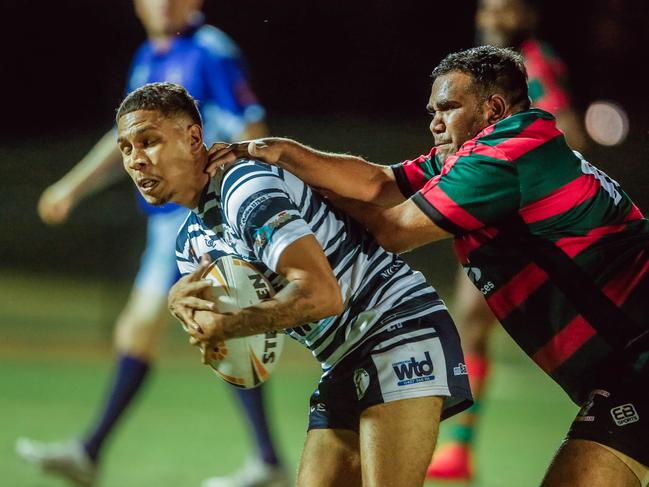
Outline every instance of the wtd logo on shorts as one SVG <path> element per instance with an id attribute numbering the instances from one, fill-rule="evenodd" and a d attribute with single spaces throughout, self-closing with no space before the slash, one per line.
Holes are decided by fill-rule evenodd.
<path id="1" fill-rule="evenodd" d="M 428 351 L 425 351 L 425 360 L 419 361 L 414 357 L 412 357 L 408 360 L 391 364 L 398 379 L 397 386 L 403 386 L 428 381 L 436 379 L 433 373 L 433 363 Z"/>

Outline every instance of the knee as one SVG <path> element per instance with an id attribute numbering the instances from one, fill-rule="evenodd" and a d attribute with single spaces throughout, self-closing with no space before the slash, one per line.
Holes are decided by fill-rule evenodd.
<path id="1" fill-rule="evenodd" d="M 157 348 L 162 330 L 165 324 L 165 320 L 156 317 L 143 315 L 126 310 L 120 316 L 117 321 L 114 334 L 114 341 L 115 347 L 118 353 L 139 358 L 146 360 L 150 360 L 154 358 Z"/>
<path id="2" fill-rule="evenodd" d="M 341 485 L 345 485 L 351 487 L 360 487 L 362 484 L 362 470 L 360 454 L 359 450 L 347 449 L 336 451 L 335 458 L 329 458 L 324 469 L 322 465 L 309 462 L 301 464 L 298 473 L 296 484 L 297 487 L 309 487 L 316 486 L 335 487 Z"/>

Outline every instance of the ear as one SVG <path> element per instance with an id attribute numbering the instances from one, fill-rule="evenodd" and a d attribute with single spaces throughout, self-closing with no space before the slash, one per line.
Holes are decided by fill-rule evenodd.
<path id="1" fill-rule="evenodd" d="M 203 138 L 202 129 L 199 124 L 191 124 L 188 129 L 188 135 L 190 139 L 190 147 L 192 152 L 196 152 L 202 150 L 203 146 Z"/>
<path id="2" fill-rule="evenodd" d="M 505 118 L 509 113 L 509 105 L 506 100 L 502 95 L 496 94 L 492 94 L 487 101 L 487 119 L 489 124 L 493 124 Z"/>

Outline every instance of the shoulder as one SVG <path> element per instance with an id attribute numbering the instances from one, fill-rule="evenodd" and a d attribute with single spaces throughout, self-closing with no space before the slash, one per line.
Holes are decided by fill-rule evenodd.
<path id="1" fill-rule="evenodd" d="M 211 25 L 204 25 L 197 30 L 192 37 L 195 44 L 203 49 L 210 55 L 221 58 L 238 58 L 241 54 L 239 49 L 235 42 L 223 31 Z"/>
<path id="2" fill-rule="evenodd" d="M 461 148 L 457 155 L 481 159 L 491 162 L 501 161 L 512 162 L 531 150 L 544 144 L 550 140 L 563 134 L 556 128 L 556 120 L 552 114 L 540 109 L 534 108 L 510 116 L 493 125 L 488 127 Z"/>
<path id="3" fill-rule="evenodd" d="M 226 170 L 221 185 L 221 193 L 224 198 L 231 194 L 232 192 L 240 190 L 244 186 L 248 188 L 268 186 L 269 184 L 274 186 L 280 183 L 283 179 L 282 175 L 283 171 L 273 166 L 254 160 L 243 160 L 238 162 Z"/>

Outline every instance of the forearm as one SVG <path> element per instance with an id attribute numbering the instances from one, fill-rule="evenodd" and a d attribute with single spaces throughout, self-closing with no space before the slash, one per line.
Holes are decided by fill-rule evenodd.
<path id="1" fill-rule="evenodd" d="M 230 315 L 223 323 L 222 338 L 227 339 L 247 336 L 280 330 L 313 322 L 342 312 L 342 299 L 340 288 L 336 285 L 329 285 L 330 289 L 326 289 L 321 285 L 297 280 L 291 282 L 271 299 L 241 310 Z"/>
<path id="2" fill-rule="evenodd" d="M 329 191 L 342 197 L 369 202 L 383 206 L 391 206 L 404 200 L 397 186 L 390 168 L 369 162 L 359 157 L 343 154 L 336 154 L 319 151 L 288 139 L 270 139 L 281 146 L 281 154 L 277 163 L 281 167 L 291 172 L 311 186 Z"/>
<path id="3" fill-rule="evenodd" d="M 333 199 L 334 204 L 361 224 L 372 234 L 380 245 L 386 250 L 397 253 L 406 252 L 432 242 L 453 236 L 436 225 L 409 199 L 398 206 L 387 208 L 367 203 L 343 199 Z"/>
<path id="4" fill-rule="evenodd" d="M 124 172 L 121 166 L 121 157 L 115 139 L 115 133 L 111 130 L 102 137 L 80 162 L 76 165 L 57 183 L 68 188 L 76 200 L 80 199 L 109 185 L 122 176 Z"/>

